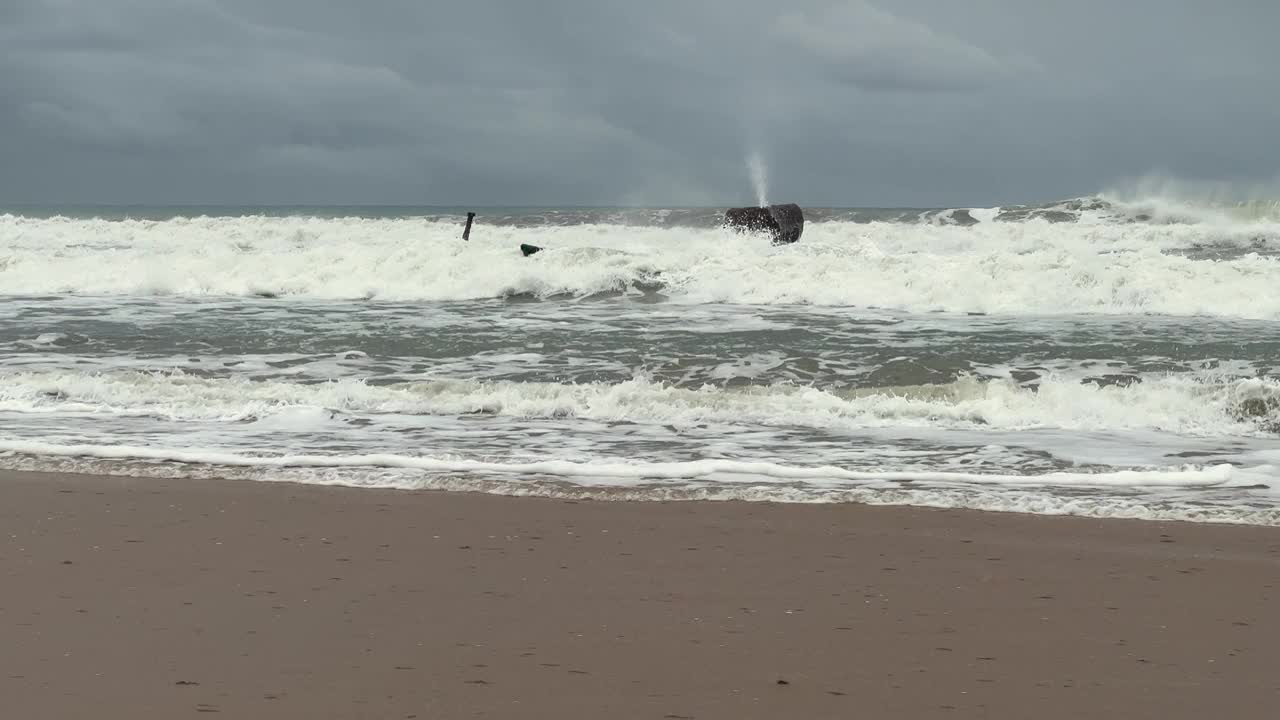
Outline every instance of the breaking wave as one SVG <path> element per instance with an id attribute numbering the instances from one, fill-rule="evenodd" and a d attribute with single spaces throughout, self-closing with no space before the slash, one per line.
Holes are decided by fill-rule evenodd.
<path id="1" fill-rule="evenodd" d="M 184 217 L 159 220 L 0 216 L 0 295 L 246 296 L 423 301 L 524 297 L 584 297 L 606 293 L 659 295 L 673 302 L 855 306 L 912 311 L 1027 315 L 1068 313 L 1198 315 L 1270 319 L 1280 316 L 1280 220 L 1267 219 L 1184 222 L 1135 221 L 1145 212 L 1097 198 L 1034 208 L 940 211 L 918 221 L 827 219 L 813 211 L 800 244 L 772 248 L 765 239 L 710 227 L 608 224 L 599 213 L 589 224 L 544 225 L 488 224 L 482 214 L 469 242 L 461 242 L 458 222 L 420 217 L 386 218 L 274 216 Z M 525 259 L 517 248 L 522 242 L 545 247 L 546 251 Z"/>
<path id="2" fill-rule="evenodd" d="M 354 379 L 312 383 L 191 376 L 177 370 L 169 372 L 126 371 L 87 374 L 67 371 L 0 373 L 0 412 L 69 413 L 154 417 L 172 421 L 257 422 L 301 407 L 333 414 L 441 416 L 489 415 L 523 419 L 577 418 L 603 422 L 659 424 L 677 429 L 705 423 L 738 423 L 848 430 L 884 427 L 974 428 L 1015 431 L 1042 428 L 1094 431 L 1147 429 L 1187 436 L 1269 436 L 1280 432 L 1280 380 L 1255 378 L 1218 381 L 1180 374 L 1123 385 L 1101 385 L 1048 378 L 1029 388 L 1009 380 L 965 379 L 938 385 L 830 390 L 798 385 L 680 388 L 642 378 L 620 383 L 582 383 L 434 380 L 373 384 Z"/>

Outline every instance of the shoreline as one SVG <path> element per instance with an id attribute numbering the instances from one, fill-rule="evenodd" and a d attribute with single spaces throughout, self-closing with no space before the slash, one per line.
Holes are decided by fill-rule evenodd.
<path id="1" fill-rule="evenodd" d="M 0 471 L 1 563 L 6 591 L 0 602 L 0 686 L 15 717 L 166 717 L 218 712 L 237 717 L 587 717 L 722 718 L 767 717 L 1202 717 L 1266 718 L 1280 688 L 1271 669 L 1279 662 L 1280 528 L 1196 522 L 1088 518 L 916 507 L 716 501 L 563 500 L 427 490 L 385 490 L 238 480 L 187 480 Z"/>
<path id="2" fill-rule="evenodd" d="M 343 488 L 383 492 L 439 492 L 589 502 L 715 502 L 790 505 L 828 505 L 958 511 L 1041 517 L 1074 517 L 1084 519 L 1280 528 L 1280 508 L 1247 504 L 1177 503 L 1156 497 L 1074 497 L 1042 489 L 1009 487 L 983 495 L 984 488 L 967 486 L 968 496 L 952 488 L 954 495 L 940 500 L 928 495 L 944 492 L 942 488 L 927 486 L 892 489 L 846 488 L 815 496 L 804 490 L 792 492 L 786 485 L 743 488 L 624 487 L 568 483 L 558 486 L 488 478 L 480 484 L 469 474 L 429 482 L 426 486 L 408 487 L 391 483 L 359 484 L 289 474 L 307 466 L 224 466 L 220 471 L 199 473 L 184 477 L 164 472 L 164 465 L 128 466 L 120 473 L 112 463 L 134 457 L 93 457 L 87 466 L 84 457 L 64 451 L 62 455 L 37 455 L 39 451 L 26 446 L 17 450 L 39 461 L 1 465 L 0 472 L 110 477 L 192 482 L 223 481 Z M 215 468 L 221 458 L 167 453 L 143 459 L 184 463 Z M 1086 501 L 1096 501 L 1103 510 L 1091 510 Z"/>

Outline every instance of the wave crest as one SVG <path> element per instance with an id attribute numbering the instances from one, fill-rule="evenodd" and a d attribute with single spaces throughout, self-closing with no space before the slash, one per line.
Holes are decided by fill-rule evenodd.
<path id="1" fill-rule="evenodd" d="M 214 296 L 412 301 L 579 297 L 608 293 L 661 295 L 672 302 L 854 306 L 921 312 L 1025 314 L 1145 313 L 1270 319 L 1280 317 L 1280 223 L 1218 225 L 1043 221 L 922 224 L 832 221 L 813 223 L 797 245 L 775 248 L 765 239 L 712 228 L 628 227 L 598 224 L 536 227 L 477 225 L 468 244 L 461 241 L 456 223 L 418 219 L 305 218 L 295 217 L 185 218 L 165 221 L 42 219 L 0 216 L 0 294 L 36 296 L 52 294 Z M 548 249 L 526 259 L 517 248 L 523 242 Z"/>

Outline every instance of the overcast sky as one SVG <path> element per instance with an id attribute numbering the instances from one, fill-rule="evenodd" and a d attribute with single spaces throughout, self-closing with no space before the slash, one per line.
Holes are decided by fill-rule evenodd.
<path id="1" fill-rule="evenodd" d="M 814 205 L 985 205 L 1080 196 L 1144 175 L 1272 184 L 1280 172 L 1279 4 L 1271 0 L 1146 0 L 1039 2 L 1020 0 L 646 0 L 0 0 L 0 203 L 278 203 L 671 205 L 750 204 L 754 199 L 746 157 L 758 151 L 768 170 L 769 200 Z"/>

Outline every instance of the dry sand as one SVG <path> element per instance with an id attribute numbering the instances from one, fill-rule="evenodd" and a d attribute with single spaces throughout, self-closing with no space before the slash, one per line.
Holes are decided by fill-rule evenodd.
<path id="1" fill-rule="evenodd" d="M 2 472 L 0 487 L 0 717 L 14 719 L 235 717 L 240 718 L 1162 718 L 1275 718 L 1280 687 L 1280 529 L 1054 518 L 921 509 L 714 503 L 608 503 L 227 482 L 132 479 Z"/>

